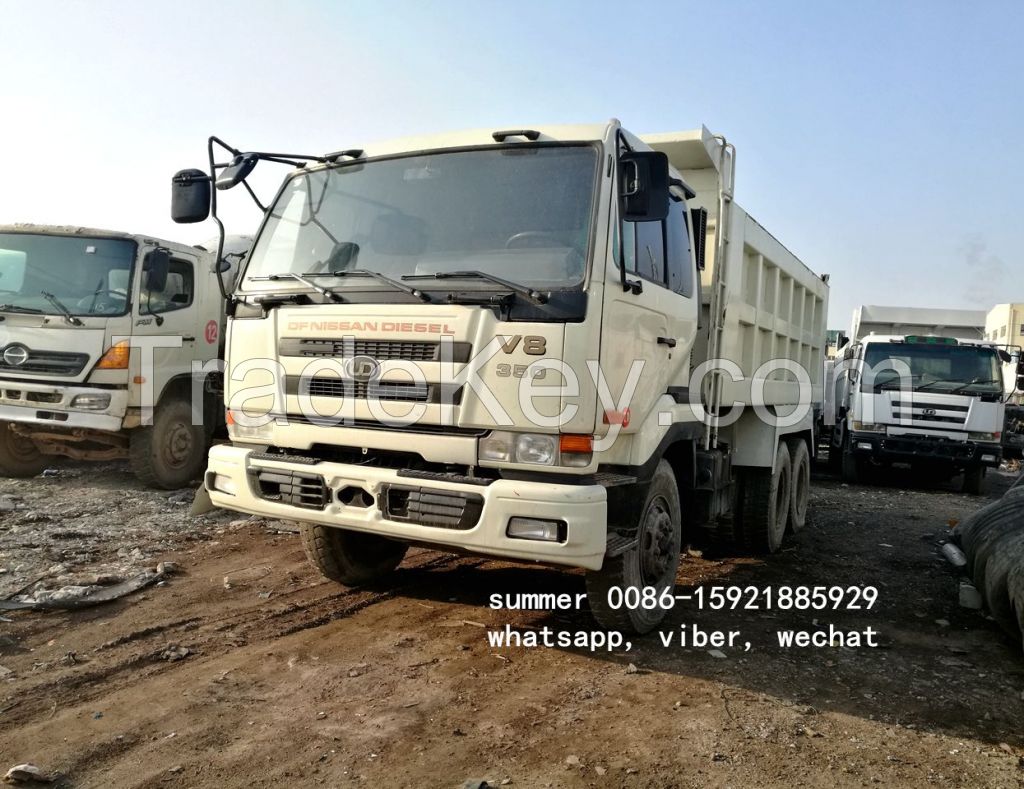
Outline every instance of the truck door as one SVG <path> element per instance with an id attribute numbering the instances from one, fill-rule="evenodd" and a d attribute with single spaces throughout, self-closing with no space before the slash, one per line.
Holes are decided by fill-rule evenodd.
<path id="1" fill-rule="evenodd" d="M 633 290 L 626 291 L 612 283 L 607 290 L 601 357 L 601 368 L 612 394 L 618 402 L 635 361 L 644 365 L 629 406 L 631 415 L 629 431 L 639 428 L 646 416 L 672 388 L 687 386 L 689 370 L 689 356 L 696 333 L 698 309 L 695 291 L 696 271 L 690 247 L 686 207 L 682 200 L 672 199 L 668 219 L 654 222 L 621 221 L 619 225 L 628 281 L 635 283 Z"/>
<path id="2" fill-rule="evenodd" d="M 139 278 L 135 334 L 166 338 L 167 347 L 157 345 L 152 351 L 153 369 L 148 372 L 143 369 L 134 374 L 144 376 L 147 385 L 151 380 L 153 399 L 158 399 L 168 381 L 180 376 L 190 376 L 192 359 L 197 359 L 197 343 L 203 342 L 204 338 L 196 335 L 203 331 L 203 327 L 197 325 L 200 299 L 196 291 L 199 259 L 196 255 L 180 251 L 173 251 L 163 288 L 153 289 L 144 272 Z M 142 402 L 143 407 L 151 404 Z"/>

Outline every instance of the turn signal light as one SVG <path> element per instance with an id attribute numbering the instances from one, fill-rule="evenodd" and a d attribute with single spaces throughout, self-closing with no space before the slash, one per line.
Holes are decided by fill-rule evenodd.
<path id="1" fill-rule="evenodd" d="M 104 354 L 97 365 L 97 369 L 126 369 L 129 367 L 130 347 L 128 340 L 123 340 L 110 347 Z"/>
<path id="2" fill-rule="evenodd" d="M 589 435 L 571 434 L 561 434 L 559 441 L 559 448 L 561 453 L 590 454 L 593 452 L 593 436 Z"/>

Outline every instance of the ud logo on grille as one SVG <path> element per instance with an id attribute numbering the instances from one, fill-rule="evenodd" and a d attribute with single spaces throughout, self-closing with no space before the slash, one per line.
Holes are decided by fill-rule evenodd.
<path id="1" fill-rule="evenodd" d="M 22 366 L 29 358 L 29 351 L 25 346 L 18 344 L 12 344 L 3 349 L 2 357 L 5 363 L 11 366 Z"/>
<path id="2" fill-rule="evenodd" d="M 362 355 L 351 358 L 346 364 L 348 375 L 356 381 L 363 382 L 368 382 L 377 372 L 380 366 L 376 359 L 368 356 Z"/>
<path id="3" fill-rule="evenodd" d="M 934 408 L 926 408 L 921 412 L 925 416 L 935 416 L 938 411 Z"/>

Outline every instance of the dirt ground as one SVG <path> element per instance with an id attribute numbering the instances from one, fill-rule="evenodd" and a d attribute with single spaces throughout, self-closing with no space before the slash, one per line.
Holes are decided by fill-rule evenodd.
<path id="1" fill-rule="evenodd" d="M 28 591 L 101 581 L 103 572 L 126 574 L 164 559 L 181 566 L 166 582 L 112 603 L 75 612 L 6 612 L 0 623 L 0 769 L 31 761 L 67 787 L 298 786 L 462 787 L 469 778 L 522 787 L 855 786 L 859 785 L 1024 787 L 1024 654 L 981 614 L 957 604 L 957 578 L 938 551 L 950 523 L 985 503 L 948 487 L 934 489 L 852 486 L 822 475 L 814 481 L 811 522 L 779 555 L 766 560 L 687 557 L 679 574 L 680 592 L 702 585 L 876 585 L 881 597 L 871 612 L 701 611 L 684 604 L 672 612 L 662 631 L 693 622 L 706 630 L 739 629 L 752 650 L 666 647 L 652 634 L 615 653 L 553 648 L 490 648 L 488 628 L 591 630 L 588 612 L 507 611 L 488 608 L 491 593 L 582 591 L 582 575 L 413 549 L 388 589 L 348 591 L 323 580 L 307 565 L 298 538 L 281 525 L 221 512 L 198 519 L 188 515 L 188 495 L 143 491 L 121 465 L 70 465 L 51 478 L 0 481 L 0 564 L 0 599 L 37 580 Z M 782 628 L 827 629 L 829 623 L 848 631 L 873 626 L 880 634 L 877 648 L 779 648 L 774 633 Z M 1006 473 L 989 476 L 989 498 L 1011 483 Z"/>

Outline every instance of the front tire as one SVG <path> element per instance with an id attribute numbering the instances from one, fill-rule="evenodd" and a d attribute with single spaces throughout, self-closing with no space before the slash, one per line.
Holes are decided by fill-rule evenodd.
<path id="1" fill-rule="evenodd" d="M 362 586 L 378 581 L 396 569 L 409 549 L 407 544 L 371 534 L 309 523 L 299 523 L 301 539 L 308 558 L 324 577 L 347 586 Z"/>
<path id="2" fill-rule="evenodd" d="M 34 442 L 13 432 L 11 424 L 7 422 L 0 422 L 0 475 L 13 478 L 29 478 L 34 477 L 41 473 L 48 465 L 48 458 L 39 451 Z"/>
<path id="3" fill-rule="evenodd" d="M 984 466 L 973 466 L 965 469 L 963 476 L 962 492 L 969 495 L 981 495 L 983 491 L 985 471 Z"/>
<path id="4" fill-rule="evenodd" d="M 597 622 L 606 629 L 639 634 L 647 633 L 656 627 L 666 616 L 668 608 L 661 606 L 661 596 L 666 591 L 671 592 L 674 587 L 680 560 L 682 535 L 680 498 L 675 476 L 668 462 L 661 460 L 655 470 L 641 514 L 635 545 L 620 556 L 606 557 L 602 568 L 586 574 L 586 590 L 592 614 Z M 609 592 L 614 586 L 623 591 L 632 586 L 642 591 L 647 586 L 657 591 L 656 606 L 648 609 L 639 606 L 633 611 L 622 605 L 614 610 L 609 603 Z"/>
<path id="5" fill-rule="evenodd" d="M 206 464 L 208 444 L 204 425 L 192 425 L 192 409 L 185 400 L 174 399 L 157 406 L 152 425 L 135 429 L 129 435 L 129 456 L 132 470 L 145 486 L 173 490 L 184 487 L 200 476 Z"/>

